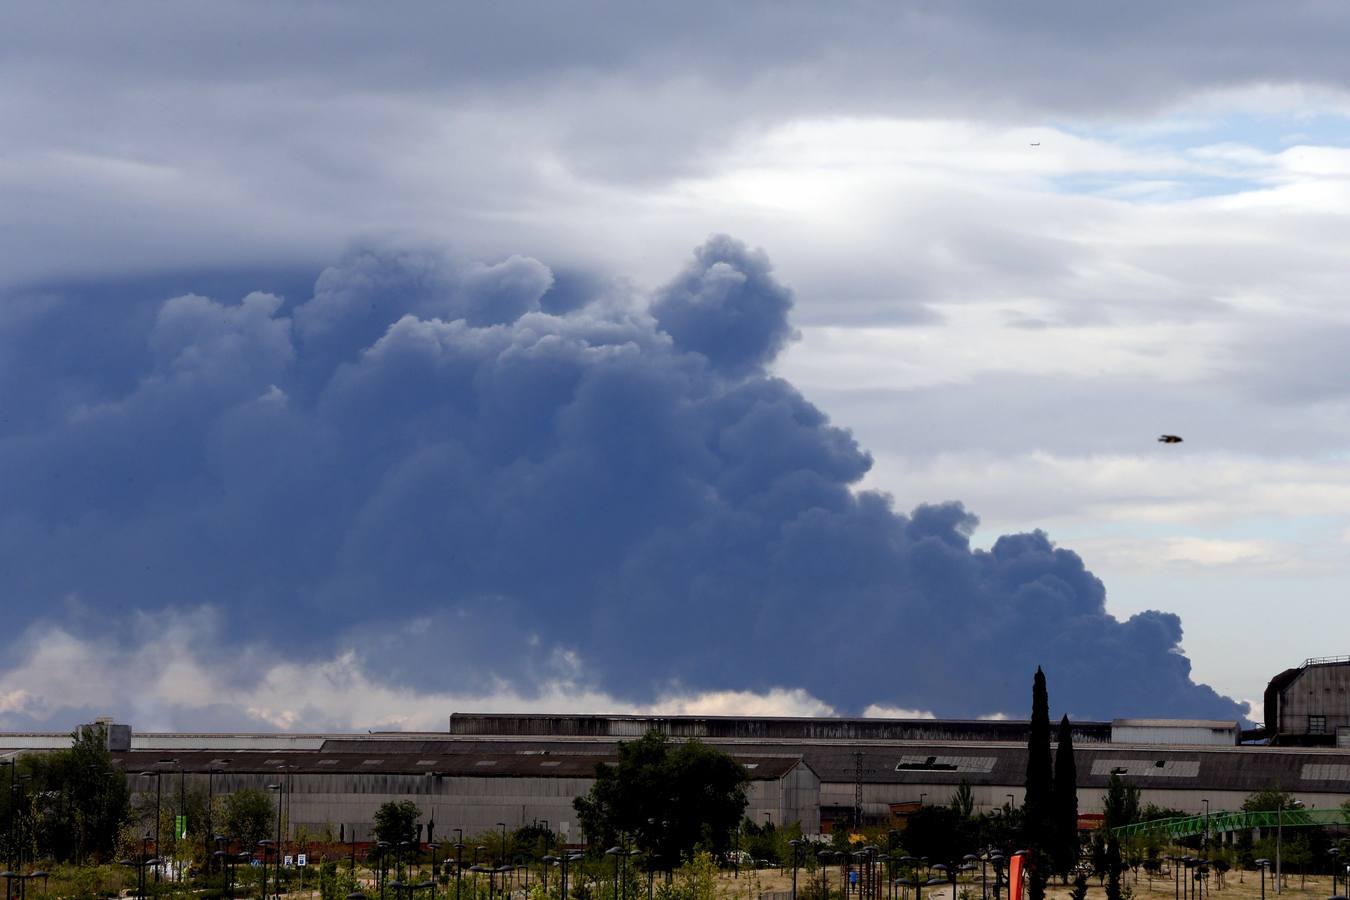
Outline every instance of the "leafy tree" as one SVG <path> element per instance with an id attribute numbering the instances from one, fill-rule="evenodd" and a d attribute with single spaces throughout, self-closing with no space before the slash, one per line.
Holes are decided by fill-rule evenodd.
<path id="1" fill-rule="evenodd" d="M 107 859 L 114 855 L 118 833 L 127 816 L 129 795 L 123 775 L 114 769 L 106 744 L 106 730 L 102 725 L 75 730 L 70 748 L 49 753 L 24 755 L 16 763 L 18 789 L 4 799 L 11 805 L 4 810 L 5 819 L 13 823 L 13 849 L 62 862 Z"/>
<path id="2" fill-rule="evenodd" d="M 973 794 L 969 781 L 963 778 L 951 798 L 950 807 L 963 819 L 971 818 L 974 806 Z"/>
<path id="3" fill-rule="evenodd" d="M 423 815 L 420 809 L 412 800 L 386 801 L 376 810 L 373 820 L 373 829 L 376 840 L 386 842 L 392 846 L 396 846 L 404 842 L 413 842 L 417 835 L 417 820 Z"/>
<path id="4" fill-rule="evenodd" d="M 1153 803 L 1148 803 L 1142 807 L 1138 815 L 1138 821 L 1150 821 L 1167 818 L 1174 818 L 1187 817 L 1188 815 L 1185 811 L 1175 808 L 1159 806 Z"/>
<path id="5" fill-rule="evenodd" d="M 1253 792 L 1245 799 L 1242 805 L 1242 809 L 1247 812 L 1264 811 L 1274 811 L 1281 808 L 1288 809 L 1294 804 L 1294 796 L 1276 785 Z"/>
<path id="6" fill-rule="evenodd" d="M 1112 829 L 1137 821 L 1139 817 L 1139 788 L 1124 782 L 1116 773 L 1110 776 L 1107 792 L 1103 798 L 1104 864 L 1107 881 L 1106 886 L 1107 900 L 1121 900 L 1120 877 L 1123 865 L 1120 847 Z"/>
<path id="7" fill-rule="evenodd" d="M 699 846 L 721 855 L 730 845 L 732 835 L 746 808 L 748 778 L 742 765 L 725 753 L 694 740 L 672 746 L 661 732 L 653 730 L 637 740 L 618 744 L 618 765 L 597 764 L 595 782 L 589 794 L 573 801 L 582 827 L 592 842 L 615 843 L 621 835 L 634 842 L 640 850 L 654 855 L 667 869 L 690 857 Z"/>
<path id="8" fill-rule="evenodd" d="M 953 885 L 952 897 L 956 896 L 955 885 L 964 856 L 978 848 L 978 834 L 975 821 L 965 816 L 956 807 L 926 806 L 909 816 L 904 838 L 906 851 L 913 856 L 927 858 L 931 862 L 945 867 L 947 880 Z"/>
<path id="9" fill-rule="evenodd" d="M 235 839 L 242 845 L 250 848 L 268 837 L 272 830 L 276 812 L 272 797 L 263 790 L 245 788 L 227 795 L 223 801 L 225 834 Z"/>
<path id="10" fill-rule="evenodd" d="M 1033 680 L 1033 699 L 1026 774 L 1024 808 L 1024 844 L 1033 852 L 1029 875 L 1029 900 L 1044 900 L 1048 851 L 1053 845 L 1054 818 L 1053 813 L 1053 772 L 1050 745 L 1050 732 L 1048 694 L 1044 672 L 1038 667 Z"/>
<path id="11" fill-rule="evenodd" d="M 791 862 L 792 850 L 787 841 L 801 838 L 801 824 L 795 822 L 781 827 L 771 822 L 757 824 L 747 818 L 742 821 L 740 847 L 756 860 L 765 860 L 777 864 L 787 864 Z M 886 837 L 880 836 L 879 845 L 884 844 Z"/>
<path id="12" fill-rule="evenodd" d="M 1053 859 L 1055 871 L 1063 876 L 1066 882 L 1069 875 L 1077 864 L 1080 850 L 1077 827 L 1078 814 L 1076 766 L 1070 721 L 1066 714 L 1059 725 L 1058 742 L 1055 758 L 1053 789 L 1053 801 L 1055 821 Z"/>
<path id="13" fill-rule="evenodd" d="M 1104 828 L 1109 830 L 1139 821 L 1139 806 L 1140 789 L 1123 781 L 1117 774 L 1112 773 L 1109 780 L 1107 792 L 1103 798 Z"/>

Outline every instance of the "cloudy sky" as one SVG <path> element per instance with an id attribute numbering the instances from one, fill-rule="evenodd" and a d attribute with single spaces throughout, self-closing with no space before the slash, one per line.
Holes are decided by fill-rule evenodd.
<path id="1" fill-rule="evenodd" d="M 0 641 L 0 728 L 61 727 L 107 711 L 145 728 L 441 728 L 451 709 L 1024 716 L 1033 667 L 1045 665 L 1056 710 L 1078 715 L 1238 716 L 1279 669 L 1347 650 L 1350 519 L 1344 247 L 1350 234 L 1350 18 L 1334 3 L 1098 4 L 854 3 L 405 5 L 397 13 L 356 4 L 14 4 L 0 10 L 0 591 L 9 627 Z"/>

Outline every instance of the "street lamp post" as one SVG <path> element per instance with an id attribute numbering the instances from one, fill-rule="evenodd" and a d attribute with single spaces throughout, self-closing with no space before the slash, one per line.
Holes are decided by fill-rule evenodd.
<path id="1" fill-rule="evenodd" d="M 456 900 L 460 900 L 462 879 L 462 856 L 464 847 L 462 839 L 462 829 L 456 827 L 456 842 L 455 846 L 456 850 Z"/>
<path id="2" fill-rule="evenodd" d="M 989 860 L 993 865 L 995 869 L 994 900 L 999 900 L 1000 894 L 1000 889 L 1003 879 L 1003 868 L 1007 858 L 1001 853 L 996 851 L 988 854 Z"/>
<path id="3" fill-rule="evenodd" d="M 612 893 L 613 900 L 623 900 L 620 896 L 620 884 L 619 879 L 620 859 L 624 854 L 623 847 L 616 845 L 605 851 L 605 855 L 614 857 L 613 894 Z"/>
<path id="4" fill-rule="evenodd" d="M 267 784 L 267 790 L 275 790 L 277 794 L 277 811 L 275 849 L 276 859 L 275 866 L 274 891 L 276 896 L 279 900 L 280 894 L 282 839 L 281 835 L 282 821 L 282 784 L 278 783 Z M 267 861 L 264 858 L 264 869 Z"/>
<path id="5" fill-rule="evenodd" d="M 798 858 L 799 850 L 803 843 L 802 839 L 798 838 L 787 841 L 792 850 L 792 871 L 791 894 L 791 900 L 796 900 L 797 894 L 797 880 Z"/>
<path id="6" fill-rule="evenodd" d="M 490 900 L 494 895 L 494 885 L 492 877 L 492 868 L 485 867 L 480 864 L 474 864 L 468 869 L 477 875 L 486 872 L 489 874 L 489 896 Z M 477 880 L 475 880 L 474 889 L 475 895 L 479 889 Z"/>
<path id="7" fill-rule="evenodd" d="M 1327 852 L 1331 859 L 1331 868 L 1333 879 L 1332 892 L 1333 896 L 1337 894 L 1337 859 L 1341 852 L 1339 848 L 1335 847 L 1330 847 Z"/>
<path id="8" fill-rule="evenodd" d="M 161 799 L 161 770 L 140 772 L 141 777 L 154 777 L 156 781 L 155 833 L 154 842 L 155 856 L 160 857 Z M 155 883 L 158 884 L 160 880 L 159 866 L 156 864 L 154 876 Z"/>
<path id="9" fill-rule="evenodd" d="M 1277 834 L 1275 868 L 1274 885 L 1276 894 L 1280 895 L 1282 891 L 1282 868 L 1281 863 L 1282 841 L 1282 818 L 1285 804 L 1282 796 L 1277 809 Z M 1302 802 L 1296 799 L 1289 802 L 1289 808 L 1296 809 L 1303 807 Z"/>
<path id="10" fill-rule="evenodd" d="M 439 844 L 433 841 L 428 843 L 428 847 L 431 853 L 431 900 L 435 900 L 435 883 L 438 877 L 437 862 L 437 852 L 439 848 Z"/>
<path id="11" fill-rule="evenodd" d="M 1174 873 L 1175 889 L 1175 900 L 1180 900 L 1180 881 L 1179 868 L 1180 858 L 1174 855 L 1168 855 L 1163 858 L 1170 863 Z"/>
<path id="12" fill-rule="evenodd" d="M 181 883 L 183 876 L 183 869 L 179 847 L 180 836 L 179 832 L 180 824 L 183 830 L 182 837 L 186 838 L 186 807 L 185 784 L 185 769 L 176 759 L 173 763 L 177 766 L 179 773 L 179 796 L 175 818 L 174 835 L 174 844 L 176 873 L 175 880 Z"/>
<path id="13" fill-rule="evenodd" d="M 7 830 L 9 838 L 9 857 L 7 861 L 9 869 L 14 868 L 13 853 L 13 839 L 14 807 L 13 801 L 16 771 L 15 767 L 16 759 L 0 760 L 0 765 L 6 766 L 9 770 L 8 789 L 8 795 L 11 800 L 7 810 L 8 814 Z"/>
<path id="14" fill-rule="evenodd" d="M 1263 858 L 1254 861 L 1261 873 L 1261 900 L 1265 900 L 1265 891 L 1266 873 L 1270 866 L 1270 860 Z"/>
<path id="15" fill-rule="evenodd" d="M 208 782 L 207 825 L 204 838 L 204 846 L 208 853 L 207 859 L 209 860 L 214 857 L 209 853 L 211 839 L 216 837 L 213 828 L 214 775 L 222 773 L 220 768 L 207 768 Z"/>
<path id="16" fill-rule="evenodd" d="M 268 852 L 273 843 L 270 839 L 265 839 L 258 842 L 257 845 L 261 851 L 261 859 L 259 868 L 260 882 L 260 889 L 259 893 L 261 900 L 266 900 L 268 894 L 267 890 L 268 872 Z"/>

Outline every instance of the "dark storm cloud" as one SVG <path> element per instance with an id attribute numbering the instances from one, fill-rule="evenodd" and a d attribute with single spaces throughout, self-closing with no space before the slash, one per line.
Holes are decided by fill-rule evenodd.
<path id="1" fill-rule="evenodd" d="M 421 687 L 487 688 L 505 682 L 524 692 L 558 674 L 558 651 L 575 651 L 587 675 L 616 697 L 643 701 L 676 683 L 690 689 L 802 687 L 844 711 L 876 703 L 964 715 L 1023 709 L 1025 674 L 1041 664 L 1054 678 L 1057 704 L 1080 715 L 1238 715 L 1236 704 L 1191 681 L 1176 616 L 1149 611 L 1120 623 L 1104 612 L 1104 588 L 1077 556 L 1038 533 L 1002 536 L 987 553 L 968 545 L 977 519 L 954 502 L 897 513 L 886 496 L 851 490 L 872 463 L 847 432 L 764 367 L 788 339 L 791 298 L 762 253 L 717 236 L 645 308 L 624 302 L 602 278 L 553 274 L 538 261 L 517 256 L 492 264 L 455 264 L 433 253 L 356 252 L 322 274 L 303 303 L 258 291 L 236 298 L 181 294 L 111 330 L 117 350 L 91 362 L 89 330 L 107 319 L 77 289 L 60 292 L 45 305 L 4 306 L 2 359 L 28 336 L 68 331 L 83 338 L 55 342 L 45 370 L 64 386 L 32 400 L 25 427 L 0 438 L 0 582 L 16 627 L 58 617 L 69 628 L 117 632 L 129 611 L 213 606 L 226 633 L 222 647 L 271 645 L 288 658 L 315 658 L 354 645 L 372 674 Z M 79 616 L 48 613 L 78 602 Z"/>

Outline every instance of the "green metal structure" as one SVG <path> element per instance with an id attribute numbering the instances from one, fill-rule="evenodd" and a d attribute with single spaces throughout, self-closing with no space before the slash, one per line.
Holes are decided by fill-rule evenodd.
<path id="1" fill-rule="evenodd" d="M 1112 829 L 1117 838 L 1145 834 L 1160 834 L 1173 839 L 1205 834 L 1214 834 L 1258 828 L 1294 827 L 1318 825 L 1350 825 L 1350 812 L 1340 808 L 1326 809 L 1287 808 L 1282 811 L 1232 812 L 1215 812 L 1205 815 L 1167 818 L 1135 823 Z"/>

